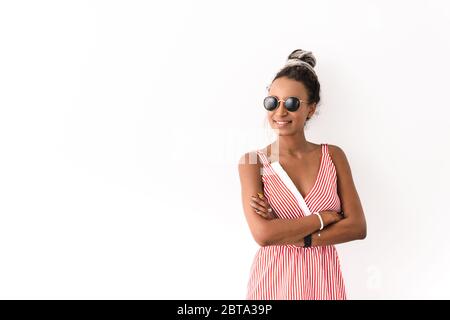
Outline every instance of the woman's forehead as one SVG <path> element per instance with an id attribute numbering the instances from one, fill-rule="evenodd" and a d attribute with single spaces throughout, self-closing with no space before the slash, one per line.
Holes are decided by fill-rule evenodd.
<path id="1" fill-rule="evenodd" d="M 304 85 L 300 82 L 292 79 L 284 78 L 279 78 L 277 79 L 276 79 L 270 84 L 268 88 L 271 93 L 277 93 L 289 95 L 290 94 L 299 94 L 306 93 L 306 89 Z"/>

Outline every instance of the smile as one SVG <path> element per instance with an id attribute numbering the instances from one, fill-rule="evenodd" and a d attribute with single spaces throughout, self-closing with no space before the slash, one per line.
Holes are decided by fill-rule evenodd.
<path id="1" fill-rule="evenodd" d="M 278 121 L 274 120 L 275 123 L 279 125 L 286 125 L 292 122 L 293 121 Z"/>

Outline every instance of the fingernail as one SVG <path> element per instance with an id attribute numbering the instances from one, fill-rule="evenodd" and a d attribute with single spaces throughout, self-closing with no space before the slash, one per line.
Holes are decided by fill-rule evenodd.
<path id="1" fill-rule="evenodd" d="M 261 198 L 263 198 L 263 194 L 258 192 L 258 196 Z"/>

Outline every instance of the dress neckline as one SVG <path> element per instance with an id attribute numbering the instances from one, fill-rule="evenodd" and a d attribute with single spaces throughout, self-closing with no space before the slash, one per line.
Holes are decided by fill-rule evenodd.
<path id="1" fill-rule="evenodd" d="M 281 162 L 277 161 L 270 162 L 266 154 L 263 153 L 269 166 L 275 171 L 282 181 L 295 196 L 296 194 L 296 198 L 300 197 L 305 200 L 309 199 L 311 195 L 315 190 L 322 172 L 324 163 L 325 153 L 325 147 L 323 143 L 321 143 L 321 158 L 318 172 L 312 188 L 307 192 L 306 196 L 303 196 L 299 190 L 294 183 L 292 179 L 284 169 L 280 163 Z"/>

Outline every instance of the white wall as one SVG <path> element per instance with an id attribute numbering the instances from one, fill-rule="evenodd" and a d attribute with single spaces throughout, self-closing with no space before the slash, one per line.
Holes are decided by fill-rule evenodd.
<path id="1" fill-rule="evenodd" d="M 355 1 L 163 1 L 0 1 L 0 298 L 4 298 L 244 299 L 251 262 L 257 247 L 246 224 L 241 204 L 237 162 L 242 153 L 269 144 L 271 135 L 264 123 L 265 112 L 261 105 L 265 87 L 293 49 L 313 50 L 322 87 L 322 103 L 306 132 L 308 141 L 337 144 L 346 152 L 368 222 L 368 237 L 363 241 L 337 245 L 350 299 L 384 299 L 448 298 L 450 258 L 448 235 L 449 160 L 448 97 L 450 6 L 446 1 Z"/>

